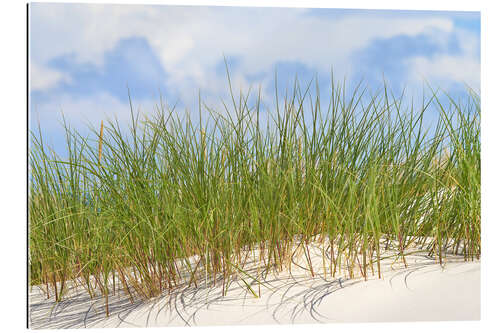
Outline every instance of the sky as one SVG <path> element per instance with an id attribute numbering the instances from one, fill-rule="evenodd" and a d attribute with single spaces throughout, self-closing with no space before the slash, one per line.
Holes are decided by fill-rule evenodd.
<path id="1" fill-rule="evenodd" d="M 33 3 L 30 7 L 30 126 L 32 130 L 39 124 L 49 143 L 60 153 L 64 151 L 62 117 L 75 128 L 86 132 L 88 125 L 98 127 L 102 119 L 116 118 L 120 122 L 127 122 L 130 116 L 129 95 L 134 109 L 146 114 L 153 113 L 162 96 L 169 105 L 177 104 L 188 112 L 197 108 L 199 94 L 208 105 L 221 108 L 220 99 L 228 99 L 227 64 L 230 72 L 232 86 L 235 91 L 257 90 L 261 87 L 262 97 L 271 110 L 274 99 L 275 77 L 280 91 L 291 89 L 295 76 L 306 85 L 309 80 L 317 78 L 322 90 L 328 89 L 332 70 L 335 78 L 355 84 L 361 80 L 370 87 L 379 87 L 384 80 L 396 91 L 403 89 L 410 95 L 420 92 L 425 81 L 452 94 L 462 95 L 468 86 L 480 93 L 480 12 L 328 9 L 200 6 Z"/>

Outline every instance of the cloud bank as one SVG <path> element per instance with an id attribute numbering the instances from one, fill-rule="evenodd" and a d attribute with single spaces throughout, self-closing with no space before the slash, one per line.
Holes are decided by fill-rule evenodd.
<path id="1" fill-rule="evenodd" d="M 476 90 L 480 90 L 479 13 L 404 11 L 394 11 L 237 7 L 206 7 L 76 4 L 48 4 L 36 3 L 31 5 L 30 20 L 31 100 L 32 112 L 47 124 L 53 124 L 62 111 L 75 120 L 84 115 L 91 119 L 98 119 L 104 109 L 120 118 L 128 109 L 128 88 L 133 99 L 152 108 L 160 92 L 173 104 L 178 100 L 188 107 L 197 101 L 199 91 L 208 102 L 216 103 L 220 97 L 227 97 L 228 89 L 224 60 L 228 59 L 233 87 L 244 90 L 261 85 L 265 99 L 273 95 L 275 69 L 284 80 L 283 84 L 288 84 L 296 73 L 306 81 L 317 75 L 326 86 L 332 67 L 336 77 L 363 78 L 370 83 L 381 82 L 382 78 L 397 86 L 421 86 L 424 79 L 446 89 L 463 89 L 464 83 Z"/>

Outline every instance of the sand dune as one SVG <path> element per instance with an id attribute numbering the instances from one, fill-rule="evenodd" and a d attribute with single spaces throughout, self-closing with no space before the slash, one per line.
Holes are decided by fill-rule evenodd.
<path id="1" fill-rule="evenodd" d="M 408 268 L 401 263 L 386 258 L 382 263 L 380 280 L 376 271 L 366 280 L 362 278 L 348 278 L 344 275 L 333 278 L 326 274 L 318 246 L 311 252 L 315 276 L 303 269 L 300 260 L 291 266 L 291 271 L 286 270 L 279 273 L 269 273 L 260 286 L 245 275 L 231 282 L 226 295 L 222 297 L 222 286 L 216 286 L 200 284 L 182 288 L 147 301 L 137 300 L 132 304 L 124 291 L 119 291 L 109 299 L 110 316 L 106 318 L 104 300 L 100 297 L 91 298 L 82 287 L 73 287 L 65 300 L 55 304 L 53 297 L 48 299 L 39 287 L 33 287 L 30 292 L 30 315 L 29 320 L 31 328 L 129 327 L 174 326 L 197 325 L 223 325 L 360 322 L 480 320 L 480 261 L 464 262 L 462 257 L 448 255 L 444 267 L 423 253 L 406 256 Z M 245 280 L 260 297 L 256 298 L 241 279 Z M 257 274 L 258 267 L 249 270 L 249 274 Z"/>

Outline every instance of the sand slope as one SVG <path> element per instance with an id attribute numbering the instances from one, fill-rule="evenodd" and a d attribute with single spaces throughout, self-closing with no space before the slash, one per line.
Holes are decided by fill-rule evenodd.
<path id="1" fill-rule="evenodd" d="M 137 301 L 131 304 L 124 291 L 110 297 L 110 317 L 105 316 L 104 302 L 102 298 L 91 299 L 84 290 L 77 288 L 71 289 L 71 296 L 59 303 L 47 298 L 36 286 L 30 292 L 30 328 L 126 327 L 205 325 L 224 325 L 355 322 L 420 321 L 449 320 L 480 320 L 480 261 L 464 262 L 462 257 L 448 257 L 444 269 L 433 259 L 422 254 L 407 256 L 408 268 L 387 259 L 382 263 L 382 279 L 378 279 L 377 272 L 366 281 L 362 278 L 351 279 L 326 277 L 321 273 L 322 261 L 317 252 L 313 258 L 316 271 L 315 277 L 296 266 L 291 273 L 287 271 L 275 274 L 269 274 L 260 287 L 260 297 L 256 299 L 242 281 L 237 279 L 230 284 L 227 295 L 222 297 L 222 286 L 211 287 L 200 284 L 166 294 L 149 301 Z M 254 282 L 251 287 L 258 293 L 259 287 Z"/>

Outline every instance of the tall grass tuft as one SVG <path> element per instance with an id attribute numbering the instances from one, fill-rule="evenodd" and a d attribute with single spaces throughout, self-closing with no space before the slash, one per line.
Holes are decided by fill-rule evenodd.
<path id="1" fill-rule="evenodd" d="M 151 118 L 131 114 L 131 127 L 124 132 L 118 122 L 102 122 L 99 133 L 92 129 L 94 138 L 84 137 L 65 124 L 68 157 L 62 158 L 51 151 L 43 141 L 40 129 L 31 135 L 30 163 L 31 171 L 29 199 L 30 284 L 45 286 L 47 297 L 64 298 L 67 283 L 79 283 L 92 296 L 101 295 L 107 298 L 119 285 L 127 291 L 132 303 L 137 297 L 149 298 L 185 285 L 222 285 L 224 294 L 230 281 L 239 277 L 256 297 L 260 292 L 259 280 L 272 271 L 291 270 L 296 256 L 303 255 L 311 275 L 362 277 L 378 273 L 386 249 L 393 249 L 397 259 L 406 264 L 405 256 L 417 247 L 443 263 L 449 253 L 462 254 L 465 261 L 478 259 L 481 253 L 480 202 L 480 98 L 472 92 L 464 103 L 433 93 L 418 106 L 401 96 L 394 96 L 387 87 L 370 96 L 360 84 L 350 94 L 344 84 L 335 84 L 332 78 L 329 105 L 321 104 L 318 89 L 315 95 L 308 86 L 304 91 L 296 81 L 291 95 L 280 101 L 276 92 L 276 110 L 263 110 L 260 92 L 253 104 L 249 93 L 236 96 L 231 92 L 231 103 L 216 111 L 200 102 L 198 124 L 188 114 L 182 116 L 161 101 Z M 323 270 L 314 270 L 309 248 L 316 241 L 323 243 Z M 258 276 L 249 271 L 251 249 L 257 252 Z M 438 117 L 429 128 L 423 120 L 429 112 Z"/>

